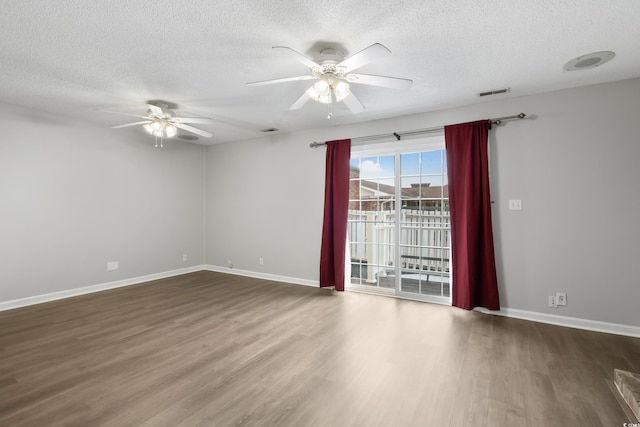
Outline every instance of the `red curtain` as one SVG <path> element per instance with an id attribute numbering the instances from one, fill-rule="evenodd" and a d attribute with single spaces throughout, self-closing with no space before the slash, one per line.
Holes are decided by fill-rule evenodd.
<path id="1" fill-rule="evenodd" d="M 327 141 L 326 162 L 325 193 L 325 201 L 320 266 L 320 287 L 334 287 L 338 291 L 344 291 L 345 274 L 345 257 L 348 211 L 350 168 L 350 159 L 351 139 Z"/>
<path id="2" fill-rule="evenodd" d="M 491 310 L 500 310 L 496 271 L 492 228 L 488 160 L 488 132 L 491 127 L 489 119 L 488 120 L 445 126 L 445 141 L 447 158 L 450 211 L 451 220 L 452 274 L 452 305 L 469 310 L 475 307 L 484 307 Z"/>

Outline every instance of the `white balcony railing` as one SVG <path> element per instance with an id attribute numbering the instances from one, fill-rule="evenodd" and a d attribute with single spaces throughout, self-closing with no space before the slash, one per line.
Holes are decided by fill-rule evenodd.
<path id="1" fill-rule="evenodd" d="M 399 225 L 399 240 L 396 239 L 398 230 L 394 211 L 364 211 L 350 210 L 348 216 L 348 228 L 349 248 L 353 266 L 352 274 L 370 283 L 378 282 L 379 278 L 395 274 L 396 243 L 400 245 L 400 257 L 399 262 L 402 277 L 410 275 L 428 273 L 432 276 L 441 276 L 440 280 L 448 280 L 450 264 L 450 219 L 448 211 L 433 211 L 401 209 Z"/>

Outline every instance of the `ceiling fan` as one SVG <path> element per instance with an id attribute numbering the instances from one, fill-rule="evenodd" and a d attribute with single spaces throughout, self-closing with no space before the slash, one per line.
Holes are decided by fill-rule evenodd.
<path id="1" fill-rule="evenodd" d="M 365 108 L 358 98 L 351 92 L 349 83 L 377 86 L 398 89 L 408 89 L 413 83 L 411 79 L 356 73 L 352 73 L 352 71 L 376 60 L 382 59 L 391 54 L 390 50 L 381 44 L 375 43 L 345 59 L 342 53 L 334 49 L 323 49 L 318 58 L 312 59 L 288 47 L 274 45 L 273 49 L 278 49 L 295 56 L 297 60 L 310 68 L 310 75 L 246 83 L 250 86 L 256 86 L 304 80 L 317 80 L 312 86 L 308 88 L 290 108 L 290 110 L 300 109 L 305 103 L 311 99 L 328 105 L 328 119 L 332 118 L 331 104 L 343 101 L 352 113 L 356 114 L 362 112 Z"/>
<path id="2" fill-rule="evenodd" d="M 214 134 L 194 127 L 187 124 L 201 123 L 205 124 L 212 123 L 211 118 L 188 117 L 176 117 L 169 107 L 168 103 L 160 102 L 153 102 L 149 101 L 146 105 L 148 109 L 146 115 L 141 115 L 119 112 L 98 109 L 98 111 L 137 117 L 145 120 L 110 127 L 114 129 L 140 125 L 149 133 L 156 137 L 156 147 L 163 147 L 163 138 L 170 138 L 176 136 L 179 129 L 207 138 L 211 138 Z"/>

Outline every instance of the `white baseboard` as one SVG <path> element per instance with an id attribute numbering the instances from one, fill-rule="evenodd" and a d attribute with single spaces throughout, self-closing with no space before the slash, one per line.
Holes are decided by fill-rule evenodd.
<path id="1" fill-rule="evenodd" d="M 0 301 L 0 311 L 2 311 L 62 299 L 87 294 L 141 283 L 175 276 L 203 270 L 205 268 L 201 265 L 174 270 L 110 282 L 78 288 L 61 291 L 14 300 L 6 301 Z"/>
<path id="2" fill-rule="evenodd" d="M 112 289 L 204 270 L 255 278 L 314 287 L 319 287 L 319 281 L 270 274 L 211 265 L 195 266 L 111 282 L 56 292 L 8 301 L 0 301 L 0 311 L 8 310 L 21 307 Z M 491 311 L 480 307 L 474 310 L 484 313 L 580 329 L 634 337 L 640 337 L 640 327 L 636 326 L 569 317 L 509 308 L 504 308 L 498 311 Z"/>
<path id="3" fill-rule="evenodd" d="M 477 308 L 474 310 L 484 313 L 498 315 L 532 321 L 580 329 L 607 333 L 635 337 L 640 337 L 640 327 L 628 325 L 611 323 L 570 317 L 554 315 L 517 309 L 504 308 L 498 311 L 492 311 L 481 308 Z M 204 269 L 210 271 L 263 279 L 308 286 L 319 287 L 319 281 L 315 281 L 243 270 L 225 267 L 209 265 L 205 265 Z"/>
<path id="4" fill-rule="evenodd" d="M 276 275 L 232 268 L 210 265 L 204 265 L 203 269 L 210 271 L 256 278 L 287 283 L 315 287 L 319 287 L 319 281 Z"/>
<path id="5" fill-rule="evenodd" d="M 538 322 L 573 328 L 613 334 L 634 337 L 640 337 L 640 327 L 636 326 L 598 321 L 536 312 L 516 309 L 504 308 L 498 311 L 493 311 L 482 308 L 476 308 L 475 310 L 483 313 L 503 316 Z"/>

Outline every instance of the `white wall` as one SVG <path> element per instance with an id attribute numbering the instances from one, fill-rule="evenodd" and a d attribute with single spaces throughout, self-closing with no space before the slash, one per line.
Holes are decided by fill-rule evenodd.
<path id="1" fill-rule="evenodd" d="M 263 139 L 207 147 L 207 191 L 206 263 L 223 268 L 230 259 L 235 268 L 317 282 L 324 184 L 324 148 L 309 149 L 309 142 L 423 128 L 524 112 L 531 116 L 523 121 L 507 123 L 491 131 L 492 187 L 494 206 L 494 229 L 502 307 L 629 325 L 640 326 L 637 304 L 640 299 L 640 288 L 636 264 L 640 237 L 639 217 L 640 147 L 640 79 L 623 81 L 518 98 L 508 98 L 456 109 L 384 120 L 354 126 L 320 129 L 284 136 L 272 135 Z M 568 306 L 554 309 L 547 307 L 547 296 L 562 290 L 568 294 Z M 507 210 L 508 199 L 522 199 L 524 210 L 517 212 Z M 258 257 L 264 257 L 264 265 L 258 265 Z"/>
<path id="2" fill-rule="evenodd" d="M 311 150 L 303 136 L 297 135 L 248 142 L 224 144 L 208 147 L 207 160 L 207 264 L 227 267 L 227 262 L 231 261 L 236 269 L 260 272 L 295 278 L 316 279 L 318 267 L 323 206 L 324 176 L 324 159 L 323 150 Z M 260 257 L 264 258 L 264 266 L 258 263 Z"/>
<path id="3" fill-rule="evenodd" d="M 193 144 L 167 144 L 164 149 L 154 149 L 151 137 L 144 138 L 134 130 L 115 130 L 72 121 L 66 118 L 23 110 L 14 106 L 0 105 L 1 128 L 0 145 L 0 301 L 8 301 L 163 272 L 202 264 L 204 260 L 204 148 Z M 106 271 L 107 261 L 119 261 L 119 269 L 111 272 Z M 183 263 L 182 254 L 188 254 L 188 261 Z"/>
<path id="4" fill-rule="evenodd" d="M 636 264 L 640 229 L 638 225 L 640 168 L 636 167 L 640 154 L 640 78 L 626 81 L 496 101 L 456 109 L 286 135 L 270 135 L 262 139 L 207 147 L 179 142 L 159 151 L 133 130 L 113 130 L 0 104 L 0 117 L 3 133 L 0 137 L 0 302 L 9 301 L 205 264 L 222 267 L 230 260 L 238 270 L 317 282 L 323 203 L 325 149 L 309 149 L 309 142 L 423 128 L 524 112 L 532 119 L 507 123 L 491 131 L 492 184 L 498 273 L 503 307 L 636 326 L 640 326 L 637 304 L 640 294 Z M 548 309 L 546 297 L 558 291 L 568 292 L 568 307 Z M 507 201 L 516 198 L 523 200 L 524 211 L 507 211 Z M 106 261 L 120 261 L 120 270 L 106 272 Z"/>

